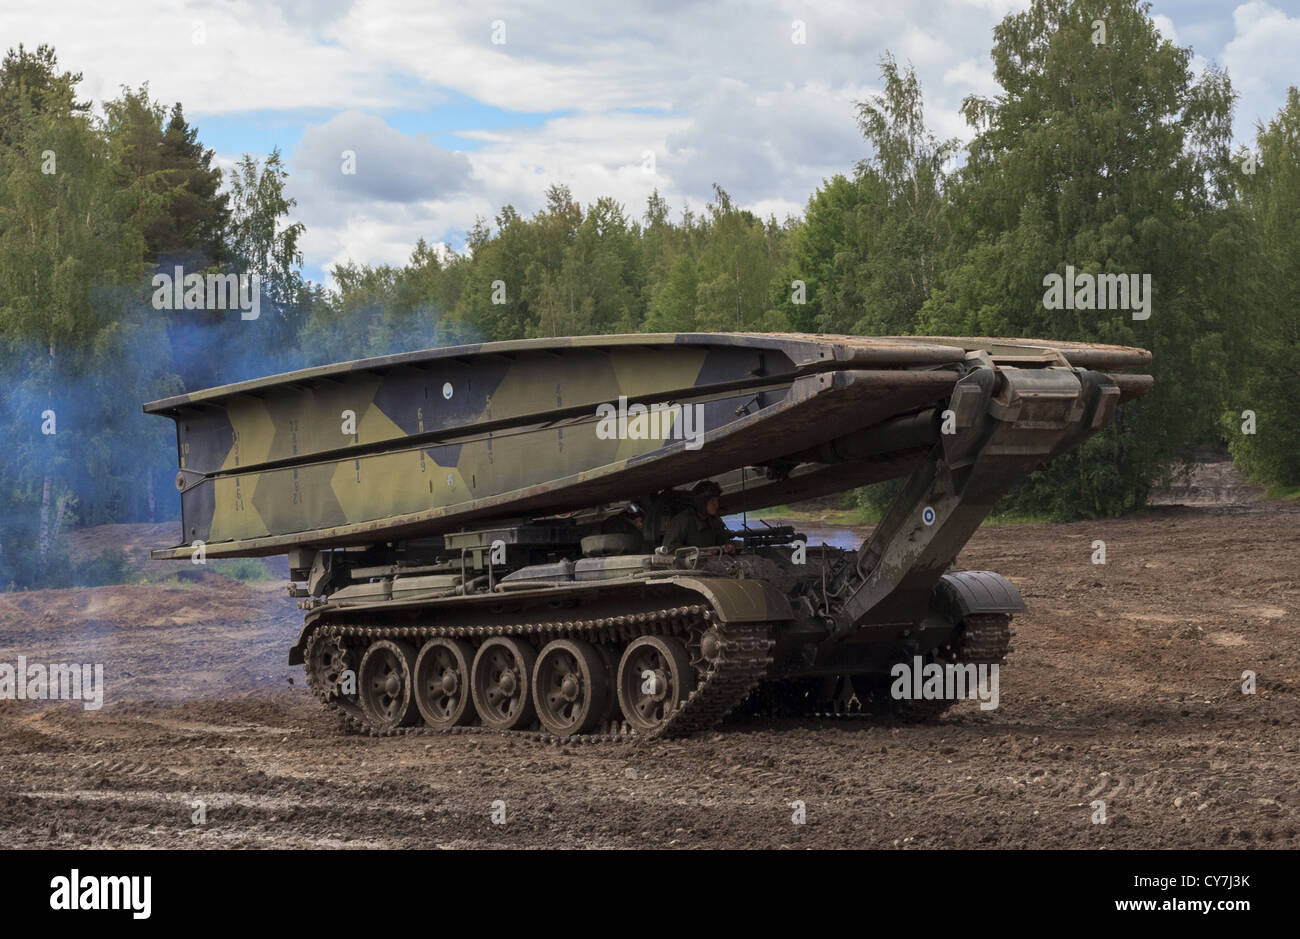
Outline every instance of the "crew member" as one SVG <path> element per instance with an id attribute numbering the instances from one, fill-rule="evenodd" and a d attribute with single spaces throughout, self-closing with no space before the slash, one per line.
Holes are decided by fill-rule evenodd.
<path id="1" fill-rule="evenodd" d="M 694 506 L 683 510 L 672 517 L 666 528 L 663 544 L 666 551 L 671 552 L 682 547 L 692 547 L 705 548 L 720 547 L 728 554 L 734 553 L 735 545 L 731 539 L 732 533 L 725 525 L 719 515 L 721 488 L 715 481 L 705 480 L 696 484 L 691 493 Z"/>
<path id="2" fill-rule="evenodd" d="M 614 534 L 634 536 L 634 540 L 629 542 L 630 547 L 623 553 L 632 554 L 644 554 L 649 552 L 649 546 L 644 536 L 644 514 L 636 504 L 630 504 L 624 511 L 605 520 L 601 528 L 602 534 Z"/>

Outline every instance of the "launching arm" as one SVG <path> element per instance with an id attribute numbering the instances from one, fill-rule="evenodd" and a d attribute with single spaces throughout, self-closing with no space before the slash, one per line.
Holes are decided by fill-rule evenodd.
<path id="1" fill-rule="evenodd" d="M 1120 387 L 1105 373 L 1070 367 L 1067 362 L 1032 368 L 1003 364 L 982 351 L 968 354 L 966 373 L 954 388 L 938 438 L 925 462 L 908 477 L 904 487 L 853 562 L 836 572 L 827 595 L 835 632 L 843 634 L 873 623 L 915 622 L 923 617 L 940 578 L 1000 497 L 1031 472 L 1045 465 L 1052 457 L 1108 426 L 1120 401 Z"/>

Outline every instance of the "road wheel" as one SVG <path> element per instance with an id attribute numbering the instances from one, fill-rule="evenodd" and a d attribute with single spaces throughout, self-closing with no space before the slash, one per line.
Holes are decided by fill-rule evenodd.
<path id="1" fill-rule="evenodd" d="M 548 643 L 537 657 L 533 673 L 533 698 L 538 717 L 547 730 L 558 735 L 584 734 L 595 728 L 608 710 L 610 683 L 603 658 L 591 644 L 580 640 L 559 639 Z"/>
<path id="2" fill-rule="evenodd" d="M 663 726 L 688 697 L 695 686 L 695 674 L 687 648 L 679 638 L 668 636 L 643 636 L 630 643 L 620 661 L 617 679 L 618 700 L 625 719 L 638 732 L 649 733 Z"/>
<path id="3" fill-rule="evenodd" d="M 419 715 L 413 691 L 413 680 L 416 652 L 408 643 L 386 640 L 379 640 L 370 645 L 362 659 L 358 675 L 358 695 L 365 720 L 375 730 L 386 731 L 415 723 Z"/>
<path id="4" fill-rule="evenodd" d="M 428 726 L 443 729 L 470 722 L 475 712 L 471 702 L 471 664 L 474 659 L 474 648 L 465 640 L 441 637 L 428 640 L 421 650 L 415 664 L 415 701 L 420 714 Z"/>
<path id="5" fill-rule="evenodd" d="M 484 725 L 496 730 L 512 730 L 524 728 L 536 718 L 531 689 L 532 676 L 537 654 L 528 643 L 509 637 L 493 637 L 482 643 L 475 657 L 472 668 L 472 694 L 474 705 Z"/>

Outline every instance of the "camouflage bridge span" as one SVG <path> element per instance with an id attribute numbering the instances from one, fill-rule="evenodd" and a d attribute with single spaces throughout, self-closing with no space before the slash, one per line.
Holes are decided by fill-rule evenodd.
<path id="1" fill-rule="evenodd" d="M 877 697 L 889 664 L 917 654 L 935 662 L 997 664 L 1009 650 L 1010 616 L 1025 607 L 1013 586 L 992 572 L 954 572 L 955 556 L 1001 495 L 1026 474 L 1110 424 L 1119 405 L 1150 390 L 1149 353 L 1124 347 L 1017 340 L 745 334 L 656 334 L 520 341 L 429 350 L 310 369 L 169 398 L 144 407 L 176 421 L 183 532 L 178 545 L 153 552 L 160 558 L 289 554 L 293 592 L 309 615 L 290 660 L 303 661 L 321 700 L 379 733 L 419 724 L 579 736 L 610 722 L 646 735 L 706 726 L 743 701 L 798 707 L 846 695 L 860 703 Z M 602 527 L 631 501 L 642 506 L 644 534 L 653 547 L 668 516 L 690 504 L 675 487 L 714 477 L 728 512 L 759 509 L 903 475 L 909 479 L 868 543 L 856 551 L 806 548 L 792 530 L 744 531 L 730 548 L 641 554 Z"/>

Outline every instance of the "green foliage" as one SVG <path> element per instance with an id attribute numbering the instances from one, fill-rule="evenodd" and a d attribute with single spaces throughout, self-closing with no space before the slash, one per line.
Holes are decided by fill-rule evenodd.
<path id="1" fill-rule="evenodd" d="M 282 364 L 288 365 L 288 353 L 295 348 L 303 321 L 307 315 L 305 288 L 300 272 L 302 256 L 298 243 L 305 229 L 302 223 L 284 221 L 297 202 L 284 193 L 288 173 L 277 147 L 262 162 L 245 153 L 232 172 L 229 181 L 231 190 L 228 249 L 235 271 L 257 274 L 260 279 L 261 309 L 256 321 L 243 321 L 226 313 L 217 314 L 227 334 L 239 329 L 239 341 L 230 344 L 234 347 L 282 350 Z"/>
<path id="2" fill-rule="evenodd" d="M 0 457 L 0 579 L 17 587 L 105 581 L 122 573 L 112 556 L 70 566 L 62 536 L 76 525 L 166 517 L 174 513 L 174 431 L 140 412 L 140 402 L 178 392 L 201 377 L 250 359 L 270 360 L 261 350 L 280 348 L 284 362 L 296 347 L 298 327 L 284 311 L 297 311 L 301 293 L 296 240 L 302 228 L 278 222 L 293 204 L 283 197 L 284 170 L 274 152 L 263 167 L 247 157 L 233 183 L 236 209 L 228 231 L 225 198 L 217 193 L 221 177 L 177 105 L 169 114 L 142 88 L 105 103 L 102 120 L 74 98 L 79 75 L 60 71 L 53 51 L 43 46 L 33 53 L 11 50 L 0 65 L 0 431 L 8 443 Z M 201 335 L 205 313 L 160 311 L 151 306 L 150 274 L 159 266 L 183 261 L 192 272 L 229 258 L 263 274 L 275 312 L 260 329 L 270 341 L 221 344 L 216 333 Z"/>
<path id="3" fill-rule="evenodd" d="M 1230 410 L 1224 420 L 1224 434 L 1235 459 L 1258 481 L 1285 490 L 1300 483 L 1300 289 L 1294 273 L 1300 269 L 1300 219 L 1296 218 L 1300 199 L 1300 89 L 1290 87 L 1286 104 L 1273 120 L 1257 129 L 1257 164 L 1254 173 L 1243 172 L 1240 177 L 1245 212 L 1249 220 L 1250 247 L 1245 256 L 1247 290 L 1238 307 L 1251 357 L 1251 367 L 1244 370 L 1230 397 Z M 1243 433 L 1243 411 L 1255 412 L 1254 434 Z"/>
<path id="4" fill-rule="evenodd" d="M 148 325 L 149 313 L 135 301 L 144 270 L 145 229 L 161 209 L 160 198 L 144 178 L 127 173 L 121 160 L 126 152 L 73 96 L 77 75 L 58 72 L 54 54 L 43 47 L 34 55 L 10 52 L 0 70 L 0 111 L 6 116 L 0 136 L 0 426 L 8 443 L 0 457 L 0 486 L 6 505 L 0 576 L 20 584 L 57 575 L 67 567 L 58 553 L 60 534 L 73 525 L 109 521 L 149 511 L 152 492 L 134 455 L 165 443 L 165 434 L 140 419 L 139 404 L 154 386 L 158 360 L 165 361 L 165 337 Z"/>
<path id="5" fill-rule="evenodd" d="M 1226 75 L 1214 68 L 1194 77 L 1190 52 L 1162 38 L 1138 0 L 1035 0 L 993 30 L 997 95 L 963 102 L 975 135 L 956 171 L 957 146 L 927 130 L 917 76 L 887 54 L 880 62 L 881 92 L 856 105 L 867 156 L 813 192 L 802 220 L 759 219 L 717 185 L 704 211 L 674 210 L 656 190 L 639 218 L 609 197 L 582 206 L 565 185 L 549 186 L 541 210 L 526 218 L 509 205 L 473 226 L 460 253 L 420 240 L 405 265 L 338 264 L 331 289 L 302 281 L 301 224 L 291 223 L 286 168 L 277 150 L 262 159 L 246 153 L 226 180 L 177 103 L 167 110 L 140 87 L 103 104 L 102 119 L 75 97 L 81 75 L 60 70 L 52 48 L 10 50 L 0 65 L 0 429 L 8 443 L 0 461 L 0 580 L 14 586 L 110 582 L 131 572 L 117 554 L 70 565 L 63 538 L 74 525 L 168 517 L 174 510 L 171 429 L 138 413 L 140 401 L 299 366 L 448 344 L 605 332 L 735 330 L 1016 336 L 1140 345 L 1155 352 L 1156 393 L 1123 409 L 1112 428 L 1023 482 L 1000 506 L 1002 519 L 1103 516 L 1136 509 L 1192 444 L 1225 438 L 1252 476 L 1284 494 L 1300 483 L 1300 290 L 1289 273 L 1299 267 L 1300 95 L 1293 87 L 1276 119 L 1257 129 L 1258 171 L 1228 153 L 1234 93 Z M 257 272 L 262 282 L 262 313 L 254 323 L 223 312 L 153 310 L 150 276 L 177 263 L 191 271 Z M 1079 273 L 1149 274 L 1154 290 L 1150 320 L 1133 320 L 1128 310 L 1047 309 L 1044 278 L 1069 266 Z M 893 481 L 855 494 L 863 518 L 878 518 L 901 483 Z M 241 579 L 265 577 L 264 564 L 228 566 Z M 1256 412 L 1256 434 L 1240 431 L 1245 410 Z M 58 433 L 41 433 L 47 413 L 56 417 Z M 1106 23 L 1106 42 L 1093 42 L 1097 19 Z"/>
<path id="6" fill-rule="evenodd" d="M 949 235 L 944 277 L 916 319 L 920 334 L 1025 336 L 1138 345 L 1153 350 L 1156 392 L 1123 412 L 1105 437 L 1059 459 L 1008 497 L 1013 510 L 1062 518 L 1122 512 L 1142 504 L 1153 482 L 1187 445 L 1214 437 L 1232 344 L 1230 314 L 1240 283 L 1241 228 L 1238 217 L 1221 199 L 1231 188 L 1228 148 L 1232 94 L 1225 76 L 1211 69 L 1197 81 L 1187 69 L 1191 54 L 1159 36 L 1144 5 L 1128 0 L 1108 2 L 1035 1 L 1027 11 L 1009 16 L 995 29 L 994 63 L 1002 91 L 995 99 L 968 98 L 963 108 L 976 133 L 945 212 Z M 1128 310 L 1046 309 L 1044 299 L 1045 276 L 1063 273 L 1068 265 L 1080 273 L 1149 273 L 1154 295 L 1149 321 L 1135 321 Z M 1107 42 L 1094 45 L 1092 21 L 1106 22 Z"/>
<path id="7" fill-rule="evenodd" d="M 74 560 L 69 552 L 65 538 L 60 537 L 48 546 L 43 557 L 33 553 L 24 557 L 5 557 L 0 563 L 0 586 L 10 590 L 35 586 L 50 588 L 94 587 L 130 583 L 138 578 L 139 572 L 125 551 L 116 547 L 105 548 L 93 556 Z M 11 538 L 7 543 L 15 543 Z"/>
<path id="8" fill-rule="evenodd" d="M 236 558 L 215 560 L 208 562 L 210 569 L 219 574 L 228 578 L 245 582 L 257 582 L 272 579 L 272 573 L 263 560 L 259 558 Z"/>
<path id="9" fill-rule="evenodd" d="M 691 332 L 697 330 L 696 311 L 699 283 L 697 262 L 688 255 L 682 254 L 677 257 L 661 288 L 650 303 L 646 319 L 646 330 L 652 332 Z"/>
<path id="10" fill-rule="evenodd" d="M 105 132 L 116 151 L 115 162 L 120 186 L 134 186 L 146 195 L 156 211 L 144 227 L 147 260 L 165 267 L 180 263 L 194 270 L 215 269 L 226 257 L 224 238 L 229 220 L 228 195 L 220 192 L 222 172 L 211 165 L 215 151 L 205 148 L 197 141 L 197 129 L 188 125 L 179 102 L 168 112 L 149 98 L 147 84 L 135 91 L 124 88 L 121 98 L 105 103 Z"/>
<path id="11" fill-rule="evenodd" d="M 876 520 L 882 517 L 903 487 L 906 478 L 899 477 L 858 488 L 854 493 L 855 502 L 859 509 L 866 515 Z"/>
<path id="12" fill-rule="evenodd" d="M 622 205 L 605 197 L 583 208 L 564 185 L 548 187 L 545 207 L 528 219 L 503 206 L 494 229 L 481 219 L 468 234 L 465 254 L 432 249 L 421 241 L 405 267 L 341 265 L 334 269 L 336 291 L 313 298 L 300 345 L 314 362 L 448 343 L 639 331 L 766 330 L 791 328 L 786 315 L 771 304 L 773 274 L 788 260 L 792 228 L 740 209 L 720 187 L 702 217 L 684 211 L 680 225 L 668 221 L 669 205 L 655 192 L 648 198 L 644 225 L 630 219 Z"/>
<path id="13" fill-rule="evenodd" d="M 29 53 L 21 43 L 16 51 L 9 49 L 0 65 L 0 145 L 11 148 L 19 142 L 21 130 L 34 115 L 87 115 L 91 103 L 75 101 L 75 86 L 82 80 L 82 73 L 58 72 L 57 58 L 52 47 L 43 44 L 33 53 Z"/>
<path id="14" fill-rule="evenodd" d="M 859 164 L 853 180 L 836 175 L 811 197 L 804 222 L 795 234 L 792 259 L 782 279 L 785 285 L 798 278 L 807 285 L 807 302 L 803 306 L 786 297 L 781 307 L 798 329 L 879 336 L 908 332 L 939 277 L 942 199 L 946 180 L 945 164 L 956 154 L 956 140 L 938 141 L 925 127 L 922 93 L 913 69 L 901 71 L 888 53 L 880 63 L 885 92 L 857 105 L 859 125 L 873 153 Z"/>
<path id="15" fill-rule="evenodd" d="M 128 583 L 138 576 L 138 572 L 131 563 L 126 552 L 119 548 L 112 547 L 104 549 L 93 557 L 72 566 L 69 573 L 69 585 L 88 587 Z"/>
<path id="16" fill-rule="evenodd" d="M 786 232 L 772 220 L 766 225 L 750 212 L 737 208 L 725 190 L 714 184 L 715 201 L 708 204 L 699 235 L 699 275 L 696 321 L 699 329 L 713 331 L 741 331 L 761 328 L 768 301 L 771 272 L 780 265 L 786 245 Z"/>

